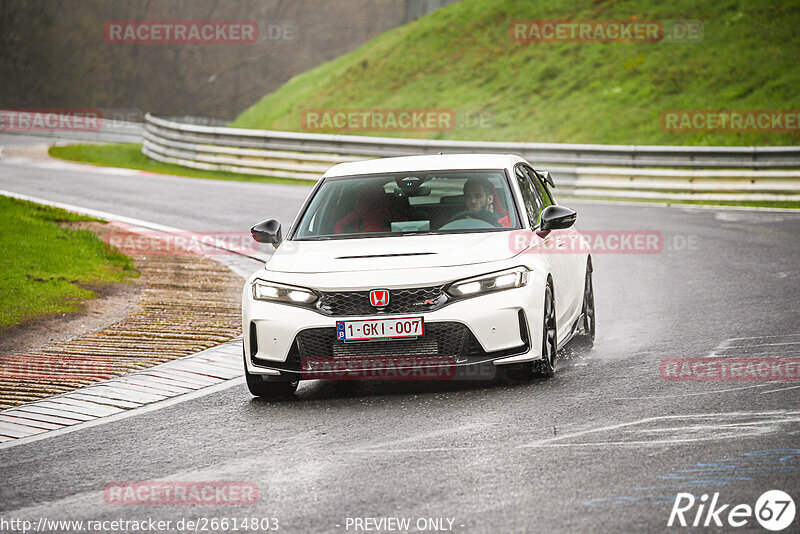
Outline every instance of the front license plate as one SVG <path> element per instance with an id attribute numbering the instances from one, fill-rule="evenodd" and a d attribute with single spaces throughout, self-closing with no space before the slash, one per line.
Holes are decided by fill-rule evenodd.
<path id="1" fill-rule="evenodd" d="M 356 321 L 337 321 L 337 340 L 352 341 L 416 337 L 423 335 L 423 317 L 408 317 L 404 318 L 380 319 Z"/>

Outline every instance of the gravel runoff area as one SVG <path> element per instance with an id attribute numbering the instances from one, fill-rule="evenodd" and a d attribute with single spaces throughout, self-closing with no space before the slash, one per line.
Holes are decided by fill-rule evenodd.
<path id="1" fill-rule="evenodd" d="M 125 318 L 97 331 L 54 343 L 29 352 L 0 356 L 0 410 L 61 393 L 198 352 L 225 342 L 240 334 L 240 294 L 243 280 L 223 264 L 198 254 L 174 248 L 166 251 L 164 245 L 142 246 L 142 237 L 102 223 L 79 223 L 82 228 L 88 228 L 107 240 L 112 233 L 117 239 L 134 238 L 137 245 L 134 249 L 122 251 L 132 256 L 141 276 L 131 282 L 140 286 L 135 307 Z"/>

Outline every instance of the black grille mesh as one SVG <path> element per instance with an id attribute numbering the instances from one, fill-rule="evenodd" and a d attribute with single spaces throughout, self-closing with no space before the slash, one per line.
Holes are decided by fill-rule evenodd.
<path id="1" fill-rule="evenodd" d="M 423 335 L 413 339 L 402 339 L 387 341 L 355 342 L 346 343 L 336 340 L 336 328 L 317 328 L 304 330 L 298 334 L 297 339 L 300 358 L 325 358 L 340 357 L 359 358 L 382 357 L 431 357 L 457 358 L 466 353 L 469 339 L 469 330 L 461 323 L 433 323 L 425 325 Z"/>
<path id="2" fill-rule="evenodd" d="M 439 365 L 444 360 L 455 363 L 475 363 L 489 359 L 528 352 L 529 346 L 526 334 L 524 338 L 524 346 L 488 353 L 484 351 L 471 331 L 464 324 L 452 322 L 425 323 L 425 335 L 416 338 L 387 341 L 357 342 L 348 343 L 336 340 L 336 327 L 306 329 L 297 334 L 285 362 L 271 362 L 267 365 L 251 356 L 252 363 L 257 366 L 273 368 L 292 373 L 302 373 L 304 369 L 309 369 L 309 360 L 317 359 L 336 360 L 383 358 L 383 365 L 389 365 L 389 359 L 430 358 L 431 365 Z M 521 320 L 525 317 L 520 313 Z"/>
<path id="3" fill-rule="evenodd" d="M 388 306 L 380 309 L 372 306 L 370 302 L 369 291 L 351 292 L 323 292 L 316 309 L 327 315 L 340 316 L 351 316 L 393 314 L 417 313 L 435 310 L 441 307 L 447 302 L 447 295 L 443 292 L 444 285 L 418 288 L 394 289 L 390 290 L 390 302 Z"/>

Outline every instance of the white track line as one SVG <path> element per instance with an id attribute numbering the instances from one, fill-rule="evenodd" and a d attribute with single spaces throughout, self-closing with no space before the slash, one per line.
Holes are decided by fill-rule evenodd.
<path id="1" fill-rule="evenodd" d="M 769 384 L 759 384 L 755 385 L 734 388 L 717 390 L 712 390 L 694 393 L 655 396 L 633 397 L 615 397 L 610 400 L 639 400 L 662 399 L 707 395 L 711 395 L 721 393 L 730 392 L 767 386 Z"/>
<path id="2" fill-rule="evenodd" d="M 800 342 L 792 341 L 791 342 L 779 343 L 748 344 L 746 345 L 729 345 L 715 347 L 714 352 L 720 352 L 730 350 L 756 349 L 758 350 L 778 350 L 782 347 L 788 347 L 788 350 L 796 350 L 800 344 Z"/>
<path id="3" fill-rule="evenodd" d="M 795 385 L 797 386 L 792 386 L 778 389 L 760 392 L 760 394 L 766 394 L 771 393 L 780 392 L 788 390 L 800 388 L 800 385 Z"/>
<path id="4" fill-rule="evenodd" d="M 17 193 L 5 190 L 0 190 L 0 195 L 50 206 L 85 215 L 109 221 L 119 222 L 150 229 L 170 233 L 182 233 L 187 231 L 177 228 L 163 225 L 107 212 L 60 202 L 55 202 L 41 198 Z"/>
<path id="5" fill-rule="evenodd" d="M 797 337 L 800 337 L 800 333 L 787 333 L 789 334 L 770 335 L 760 336 L 746 337 L 730 338 L 724 341 L 728 342 L 740 340 L 746 340 L 755 339 L 759 340 L 771 338 Z"/>
<path id="6" fill-rule="evenodd" d="M 654 422 L 690 419 L 696 419 L 725 418 L 729 420 L 736 417 L 749 417 L 780 416 L 785 419 L 781 421 L 766 421 L 770 423 L 791 422 L 800 421 L 800 411 L 789 412 L 785 411 L 770 411 L 768 412 L 743 412 L 687 414 L 649 417 L 629 422 L 603 426 L 545 439 L 533 441 L 519 446 L 517 448 L 531 448 L 557 446 L 579 446 L 665 444 L 697 441 L 701 438 L 690 438 L 683 440 L 633 441 L 609 441 L 598 443 L 593 442 L 583 443 L 556 443 L 564 440 L 568 440 L 589 434 L 594 434 Z M 731 427 L 730 422 L 710 425 L 714 428 Z"/>
<path id="7" fill-rule="evenodd" d="M 0 189 L 0 195 L 58 208 L 108 221 L 115 222 L 166 233 L 183 235 L 192 234 L 192 232 L 178 228 L 142 220 L 108 212 L 66 203 L 56 202 L 41 198 L 17 193 Z M 252 254 L 247 254 L 222 242 L 211 245 L 215 248 L 224 250 L 256 260 L 263 261 L 269 259 L 270 255 L 259 251 Z"/>

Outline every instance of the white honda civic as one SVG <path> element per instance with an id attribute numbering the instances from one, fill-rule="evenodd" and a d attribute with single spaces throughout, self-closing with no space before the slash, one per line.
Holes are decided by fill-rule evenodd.
<path id="1" fill-rule="evenodd" d="M 315 185 L 284 240 L 279 222 L 269 219 L 250 229 L 255 240 L 278 248 L 266 264 L 245 283 L 242 306 L 246 381 L 252 395 L 272 397 L 293 394 L 300 379 L 372 378 L 447 379 L 476 376 L 476 369 L 501 370 L 512 379 L 554 375 L 557 351 L 575 335 L 594 340 L 595 318 L 591 260 L 586 241 L 573 228 L 577 213 L 556 203 L 551 194 L 552 179 L 518 156 L 485 154 L 399 157 L 339 164 L 329 169 Z"/>

